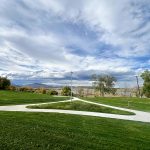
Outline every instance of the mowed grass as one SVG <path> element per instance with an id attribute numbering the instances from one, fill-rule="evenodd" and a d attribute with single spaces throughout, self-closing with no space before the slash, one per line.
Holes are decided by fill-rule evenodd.
<path id="1" fill-rule="evenodd" d="M 11 105 L 24 104 L 37 103 L 48 102 L 59 101 L 69 99 L 68 97 L 53 97 L 49 95 L 45 94 L 39 94 L 26 92 L 22 92 L 8 91 L 1 91 L 0 89 L 0 105 Z"/>
<path id="2" fill-rule="evenodd" d="M 47 150 L 45 149 L 52 150 L 98 150 L 103 149 L 114 150 L 119 149 L 117 150 L 126 149 L 135 150 L 139 149 L 140 150 L 145 150 L 150 148 L 150 124 L 146 123 L 127 121 L 94 117 L 81 116 L 75 115 L 70 115 L 50 113 L 45 113 L 5 112 L 0 112 L 0 150 L 6 149 L 10 150 L 20 150 L 20 149 L 24 150 L 28 149 L 33 150 Z"/>
<path id="3" fill-rule="evenodd" d="M 105 104 L 106 104 L 114 106 L 122 107 L 131 109 L 145 111 L 150 112 L 150 99 L 146 98 L 137 98 L 121 97 L 89 97 L 87 98 L 82 98 L 89 101 L 100 103 Z"/>
<path id="4" fill-rule="evenodd" d="M 134 115 L 134 113 L 120 110 L 110 108 L 102 106 L 94 105 L 96 104 L 91 104 L 79 101 L 74 101 L 70 102 L 63 102 L 57 103 L 47 104 L 35 105 L 29 106 L 26 108 L 41 109 L 57 109 L 70 110 L 85 111 L 96 112 L 109 113 L 114 114 L 129 115 Z"/>

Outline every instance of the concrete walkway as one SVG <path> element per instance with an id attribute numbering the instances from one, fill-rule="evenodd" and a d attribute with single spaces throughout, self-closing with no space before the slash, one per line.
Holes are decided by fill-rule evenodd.
<path id="1" fill-rule="evenodd" d="M 52 109 L 32 109 L 26 108 L 26 106 L 33 105 L 46 104 L 55 103 L 66 102 L 71 100 L 67 100 L 55 102 L 44 103 L 32 104 L 18 105 L 4 106 L 0 106 L 0 111 L 14 111 L 31 112 L 47 112 L 56 113 L 73 114 L 78 115 L 93 116 L 100 117 L 111 118 L 127 120 L 137 121 L 146 122 L 150 122 L 150 113 L 146 112 L 145 112 L 134 110 L 123 108 L 113 106 L 97 103 L 84 100 L 82 100 L 78 98 L 73 98 L 72 102 L 73 101 L 77 101 L 76 100 L 92 104 L 94 104 L 107 107 L 116 109 L 121 110 L 127 111 L 135 113 L 135 115 L 122 115 L 112 114 L 104 113 L 94 112 L 80 111 L 68 110 Z"/>

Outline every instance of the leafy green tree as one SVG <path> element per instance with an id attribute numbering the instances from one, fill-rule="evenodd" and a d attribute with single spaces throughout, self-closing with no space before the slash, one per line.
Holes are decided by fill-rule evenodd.
<path id="1" fill-rule="evenodd" d="M 109 93 L 114 94 L 116 93 L 116 89 L 114 88 L 113 88 L 115 84 L 116 80 L 117 82 L 116 78 L 110 75 L 94 75 L 96 74 L 92 75 L 93 86 L 96 91 L 97 89 L 102 97 L 103 95 L 104 97 L 105 93 L 111 94 Z"/>
<path id="2" fill-rule="evenodd" d="M 66 96 L 70 96 L 71 94 L 71 88 L 67 86 L 66 86 L 62 88 L 61 95 Z"/>
<path id="3" fill-rule="evenodd" d="M 149 98 L 150 98 L 150 71 L 147 70 L 145 71 L 141 74 L 142 79 L 144 80 L 143 89 L 144 90 L 142 90 L 144 95 Z"/>
<path id="4" fill-rule="evenodd" d="M 3 90 L 7 89 L 11 84 L 10 80 L 8 79 L 6 78 L 8 77 L 0 77 L 0 89 Z"/>

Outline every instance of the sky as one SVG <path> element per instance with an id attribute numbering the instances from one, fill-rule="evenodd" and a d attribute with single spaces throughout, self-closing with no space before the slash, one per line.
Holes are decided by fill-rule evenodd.
<path id="1" fill-rule="evenodd" d="M 110 74 L 114 76 L 118 79 L 116 86 L 121 87 L 132 86 L 136 86 L 136 82 L 135 75 L 139 75 L 145 70 L 150 68 L 150 0 L 10 0 L 0 0 L 0 76 L 6 76 L 11 80 L 13 84 L 22 85 L 33 83 L 40 83 L 58 85 L 66 85 L 70 84 L 70 72 L 73 71 L 73 85 L 91 85 L 90 76 L 93 74 Z M 143 81 L 139 78 L 141 86 Z"/>

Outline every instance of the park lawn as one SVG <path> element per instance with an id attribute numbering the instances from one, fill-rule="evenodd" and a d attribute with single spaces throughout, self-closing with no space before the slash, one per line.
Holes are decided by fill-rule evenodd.
<path id="1" fill-rule="evenodd" d="M 40 103 L 45 102 L 49 102 L 58 101 L 70 99 L 67 97 L 53 97 L 49 95 L 45 94 L 39 94 L 35 93 L 23 92 L 7 91 L 0 90 L 0 103 L 1 107 L 3 105 L 10 105 L 25 104 Z"/>
<path id="2" fill-rule="evenodd" d="M 145 123 L 112 119 L 94 117 L 73 115 L 62 114 L 50 113 L 40 113 L 18 112 L 0 112 L 0 149 L 6 149 L 17 150 L 21 149 L 24 150 L 28 149 L 33 150 L 47 150 L 45 149 L 54 150 L 97 150 L 103 149 L 113 150 L 130 149 L 136 150 L 138 149 L 142 150 L 150 148 L 150 123 Z"/>
<path id="3" fill-rule="evenodd" d="M 82 98 L 89 101 L 100 103 L 105 104 L 106 104 L 110 105 L 115 106 L 126 108 L 137 110 L 150 112 L 150 99 L 146 98 L 137 98 L 121 97 L 89 97 L 87 98 Z M 129 106 L 128 104 L 129 101 Z"/>
<path id="4" fill-rule="evenodd" d="M 127 115 L 134 115 L 134 113 L 126 111 L 119 110 L 115 109 L 102 106 L 99 106 L 94 104 L 90 104 L 85 102 L 77 101 L 74 101 L 70 102 L 62 102 L 49 104 L 45 104 L 37 105 L 27 106 L 27 108 L 40 109 L 57 109 L 70 110 L 85 111 L 95 112 L 108 113 L 114 114 Z"/>

